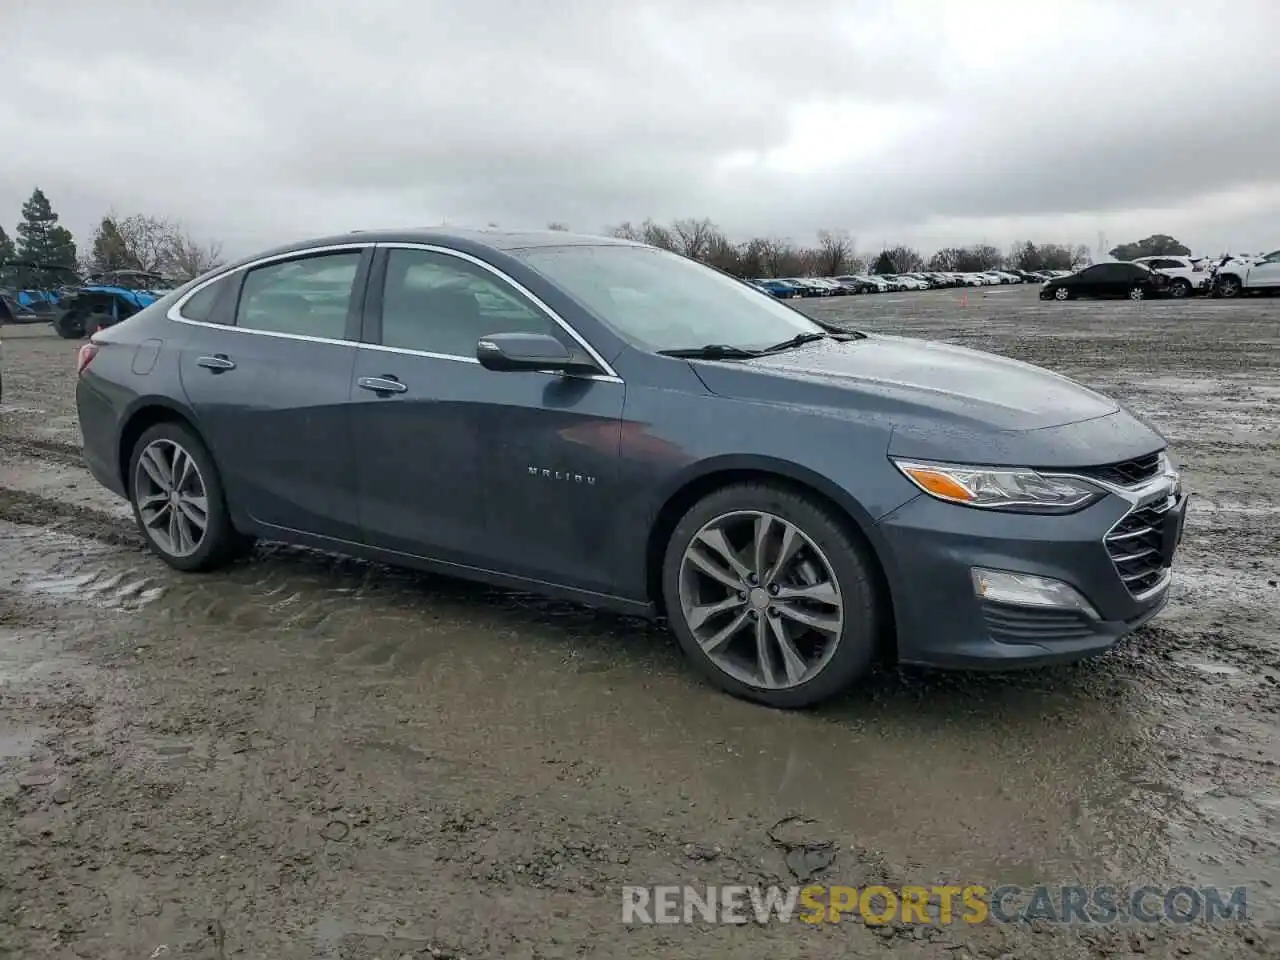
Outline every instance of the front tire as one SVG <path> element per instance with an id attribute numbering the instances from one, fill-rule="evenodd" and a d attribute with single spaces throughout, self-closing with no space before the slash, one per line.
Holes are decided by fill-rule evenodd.
<path id="1" fill-rule="evenodd" d="M 1229 275 L 1219 278 L 1217 286 L 1217 291 L 1218 295 L 1224 298 L 1234 298 L 1239 296 L 1242 290 L 1242 285 L 1239 279 L 1234 276 Z"/>
<path id="2" fill-rule="evenodd" d="M 167 564 L 181 571 L 206 571 L 227 564 L 245 544 L 232 525 L 218 471 L 204 443 L 190 428 L 175 422 L 163 422 L 146 429 L 135 444 L 129 462 L 129 492 L 135 520 L 150 549 Z"/>
<path id="3" fill-rule="evenodd" d="M 1060 302 L 1069 300 L 1071 296 L 1070 290 L 1064 286 L 1060 286 L 1055 289 L 1053 293 L 1054 299 Z"/>
<path id="4" fill-rule="evenodd" d="M 881 637 L 883 605 L 869 550 L 825 507 L 799 493 L 768 484 L 744 483 L 718 490 L 692 506 L 673 531 L 663 562 L 663 590 L 669 623 L 690 661 L 711 683 L 737 697 L 785 710 L 810 706 L 842 692 L 870 671 Z"/>
<path id="5" fill-rule="evenodd" d="M 67 339 L 82 339 L 86 333 L 83 315 L 73 311 L 68 311 L 58 316 L 51 322 L 56 333 L 61 337 Z"/>

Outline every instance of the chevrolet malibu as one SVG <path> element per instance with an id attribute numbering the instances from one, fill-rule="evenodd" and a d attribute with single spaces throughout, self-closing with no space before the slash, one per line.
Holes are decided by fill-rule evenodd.
<path id="1" fill-rule="evenodd" d="M 138 527 L 156 556 L 181 571 L 206 571 L 228 563 L 264 537 L 666 619 L 695 668 L 728 693 L 776 707 L 799 708 L 838 694 L 881 660 L 954 667 L 1008 667 L 1068 661 L 1104 651 L 1159 611 L 1166 601 L 1187 499 L 1160 435 L 1106 396 L 1035 366 L 955 346 L 847 331 L 816 322 L 751 285 L 664 250 L 619 240 L 548 233 L 401 231 L 343 235 L 278 249 L 208 273 L 85 343 L 78 358 L 77 404 L 87 462 L 99 481 L 131 502 Z"/>

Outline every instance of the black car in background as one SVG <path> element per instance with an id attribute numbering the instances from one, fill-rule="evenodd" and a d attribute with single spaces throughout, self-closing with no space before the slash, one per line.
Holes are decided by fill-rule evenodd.
<path id="1" fill-rule="evenodd" d="M 1052 299 L 1062 301 L 1080 298 L 1126 298 L 1137 301 L 1164 295 L 1169 291 L 1170 277 L 1136 263 L 1116 261 L 1093 264 L 1075 273 L 1051 280 L 1042 287 L 1039 295 L 1042 300 Z"/>

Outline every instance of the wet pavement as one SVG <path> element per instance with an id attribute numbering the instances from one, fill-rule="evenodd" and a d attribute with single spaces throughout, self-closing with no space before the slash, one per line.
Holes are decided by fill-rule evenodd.
<path id="1" fill-rule="evenodd" d="M 4 328 L 5 402 L 0 408 L 0 792 L 5 818 L 0 871 L 0 946 L 21 957 L 555 957 L 560 956 L 1259 957 L 1280 955 L 1280 497 L 1271 486 L 1280 468 L 1280 301 L 1044 305 L 1021 289 L 833 299 L 804 307 L 866 329 L 951 340 L 1044 364 L 1120 397 L 1169 435 L 1195 497 L 1170 608 L 1151 625 L 1102 659 L 1008 676 L 886 671 L 832 705 L 807 713 L 777 713 L 730 699 L 697 682 L 666 632 L 637 621 L 475 585 L 270 544 L 224 573 L 193 577 L 172 572 L 142 550 L 126 511 L 79 467 L 72 390 L 74 345 L 38 328 Z M 790 884 L 809 872 L 768 831 L 788 815 L 809 818 L 804 839 L 821 848 L 818 883 L 1247 885 L 1252 921 L 1186 925 L 945 927 L 626 925 L 620 921 L 623 884 Z"/>

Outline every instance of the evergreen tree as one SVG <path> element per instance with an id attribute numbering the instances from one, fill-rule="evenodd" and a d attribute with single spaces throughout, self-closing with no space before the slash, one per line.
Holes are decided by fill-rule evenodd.
<path id="1" fill-rule="evenodd" d="M 106 216 L 102 220 L 94 236 L 90 261 L 92 270 L 97 273 L 130 268 L 126 247 L 114 217 Z"/>
<path id="2" fill-rule="evenodd" d="M 883 251 L 876 259 L 871 271 L 872 274 L 892 274 L 896 272 L 895 265 L 889 251 Z"/>
<path id="3" fill-rule="evenodd" d="M 76 263 L 76 248 L 74 240 L 70 232 L 58 224 L 58 215 L 54 212 L 46 195 L 37 187 L 22 208 L 22 220 L 17 227 L 17 253 L 18 257 L 75 268 Z"/>
<path id="4" fill-rule="evenodd" d="M 16 255 L 16 249 L 12 240 L 4 229 L 0 226 L 0 262 L 14 259 Z"/>

